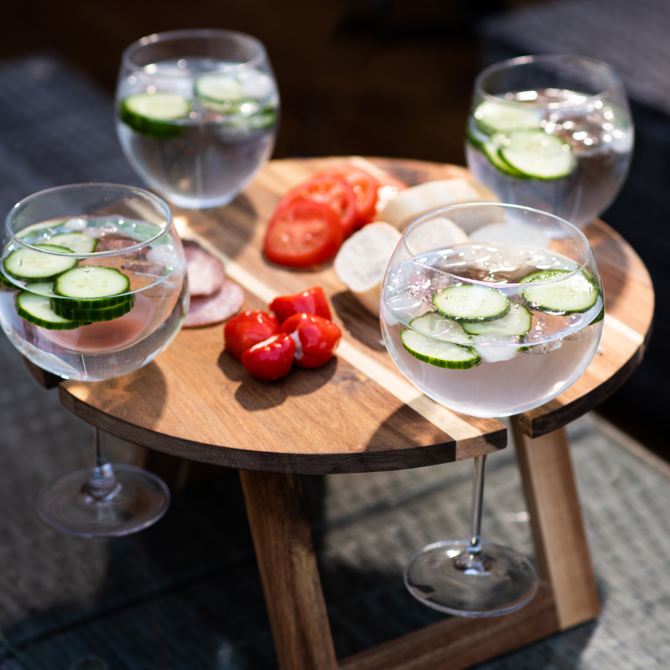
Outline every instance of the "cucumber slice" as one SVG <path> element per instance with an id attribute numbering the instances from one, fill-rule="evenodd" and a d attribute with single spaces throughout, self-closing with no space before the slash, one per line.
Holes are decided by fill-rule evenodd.
<path id="1" fill-rule="evenodd" d="M 127 125 L 140 134 L 153 139 L 170 139 L 180 136 L 185 130 L 184 126 L 168 122 L 186 118 L 191 110 L 191 105 L 186 99 L 176 93 L 166 92 L 158 92 L 154 93 L 142 93 L 129 96 L 119 103 L 118 109 L 121 120 Z"/>
<path id="2" fill-rule="evenodd" d="M 589 325 L 592 325 L 597 323 L 603 320 L 605 315 L 605 309 L 604 304 L 601 310 L 595 318 L 591 321 Z"/>
<path id="3" fill-rule="evenodd" d="M 550 283 L 531 281 L 527 287 L 522 289 L 521 293 L 524 299 L 533 308 L 546 313 L 558 315 L 563 315 L 586 312 L 596 305 L 599 295 L 598 287 L 581 272 L 561 280 Z"/>
<path id="4" fill-rule="evenodd" d="M 522 305 L 516 304 L 512 304 L 510 309 L 506 315 L 499 319 L 492 321 L 481 323 L 464 323 L 462 327 L 464 331 L 470 335 L 477 336 L 477 344 L 493 341 L 498 341 L 512 338 L 519 342 L 529 331 L 532 324 L 532 314 Z"/>
<path id="5" fill-rule="evenodd" d="M 557 179 L 567 176 L 574 170 L 576 162 L 569 145 L 560 138 L 540 130 L 521 130 L 508 133 L 506 145 L 500 149 L 500 157 L 513 168 L 529 177 L 545 180 Z"/>
<path id="6" fill-rule="evenodd" d="M 90 237 L 82 233 L 63 233 L 55 235 L 49 239 L 49 243 L 64 247 L 75 253 L 86 254 L 94 252 L 98 243 L 98 239 Z"/>
<path id="7" fill-rule="evenodd" d="M 257 102 L 246 95 L 243 86 L 237 79 L 221 74 L 207 74 L 198 78 L 194 87 L 196 99 L 204 107 L 213 111 L 228 114 L 239 114 L 243 103 Z"/>
<path id="8" fill-rule="evenodd" d="M 469 124 L 466 130 L 466 141 L 472 146 L 476 149 L 483 151 L 484 144 L 481 139 L 477 137 L 477 136 L 470 127 Z"/>
<path id="9" fill-rule="evenodd" d="M 51 297 L 56 296 L 53 290 L 53 282 L 40 282 L 36 283 L 30 283 L 26 285 L 26 289 L 33 293 L 34 293 Z"/>
<path id="10" fill-rule="evenodd" d="M 488 135 L 498 132 L 539 127 L 542 120 L 542 115 L 540 111 L 529 106 L 517 103 L 508 103 L 503 101 L 499 103 L 486 101 L 479 105 L 474 113 L 476 123 L 480 130 Z"/>
<path id="11" fill-rule="evenodd" d="M 495 289 L 477 285 L 465 284 L 460 284 L 438 292 L 433 297 L 433 304 L 442 316 L 463 323 L 475 323 L 491 321 L 502 318 L 510 310 L 510 303 L 507 297 L 501 292 Z"/>
<path id="12" fill-rule="evenodd" d="M 409 324 L 413 329 L 434 338 L 459 344 L 466 345 L 470 344 L 471 339 L 462 326 L 455 322 L 445 318 L 436 312 L 429 312 L 421 316 L 412 319 Z"/>
<path id="13" fill-rule="evenodd" d="M 519 179 L 525 179 L 529 177 L 515 168 L 502 158 L 497 145 L 492 142 L 488 142 L 482 145 L 482 150 L 491 163 L 495 167 L 500 171 L 512 177 Z"/>
<path id="14" fill-rule="evenodd" d="M 400 334 L 401 341 L 405 349 L 412 355 L 422 361 L 438 367 L 452 369 L 469 369 L 479 364 L 482 359 L 469 347 L 460 345 L 429 337 L 410 329 L 403 329 Z"/>
<path id="15" fill-rule="evenodd" d="M 15 306 L 16 311 L 19 316 L 32 324 L 51 330 L 69 330 L 78 328 L 90 324 L 71 320 L 57 315 L 53 311 L 50 306 L 50 298 L 47 296 L 35 294 L 28 291 L 21 291 L 17 296 Z"/>
<path id="16" fill-rule="evenodd" d="M 564 274 L 569 274 L 569 270 L 539 270 L 529 274 L 520 279 L 518 283 L 522 284 L 531 283 L 537 281 L 544 281 L 552 279 Z"/>
<path id="17" fill-rule="evenodd" d="M 128 297 L 120 295 L 127 293 L 130 287 L 130 280 L 126 275 L 117 269 L 100 266 L 80 266 L 59 275 L 54 283 L 54 292 L 60 296 L 79 299 L 77 307 L 81 309 L 89 309 L 95 306 L 103 307 L 121 303 Z M 104 304 L 99 300 L 114 298 L 111 302 Z"/>
<path id="18" fill-rule="evenodd" d="M 4 260 L 4 267 L 7 274 L 19 280 L 28 281 L 53 279 L 60 274 L 73 268 L 78 262 L 76 258 L 72 258 L 70 249 L 56 245 L 40 244 L 30 248 L 22 247 L 10 253 Z M 54 253 L 42 253 L 36 249 L 43 249 Z"/>
<path id="19" fill-rule="evenodd" d="M 78 301 L 64 299 L 52 298 L 50 302 L 50 306 L 54 313 L 61 317 L 75 321 L 96 322 L 109 321 L 120 317 L 130 312 L 135 303 L 135 295 L 129 295 L 124 302 L 119 303 L 115 305 L 92 309 L 84 309 L 77 307 Z"/>
<path id="20" fill-rule="evenodd" d="M 35 224 L 31 225 L 23 229 L 17 233 L 17 237 L 21 239 L 25 239 L 32 234 L 39 234 L 50 229 L 56 229 L 65 222 L 63 221 L 48 221 L 50 222 Z"/>

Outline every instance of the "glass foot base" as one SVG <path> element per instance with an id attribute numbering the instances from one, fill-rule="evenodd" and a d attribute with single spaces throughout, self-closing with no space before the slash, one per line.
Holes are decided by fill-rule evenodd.
<path id="1" fill-rule="evenodd" d="M 411 594 L 428 607 L 456 616 L 475 618 L 498 616 L 518 610 L 530 602 L 536 593 L 539 581 L 534 567 L 527 558 L 508 548 L 482 541 L 482 560 L 479 566 L 468 568 L 461 554 L 467 557 L 469 545 L 468 540 L 446 540 L 429 545 L 413 556 L 405 569 L 404 582 Z"/>
<path id="2" fill-rule="evenodd" d="M 145 470 L 124 464 L 115 464 L 113 468 L 118 485 L 116 492 L 102 500 L 96 500 L 87 493 L 87 485 L 92 473 L 93 468 L 84 468 L 67 473 L 44 485 L 38 494 L 37 509 L 42 519 L 50 525 L 64 532 L 84 537 L 109 537 L 122 536 L 139 531 L 152 525 L 164 515 L 168 508 L 170 500 L 169 490 L 162 480 Z"/>

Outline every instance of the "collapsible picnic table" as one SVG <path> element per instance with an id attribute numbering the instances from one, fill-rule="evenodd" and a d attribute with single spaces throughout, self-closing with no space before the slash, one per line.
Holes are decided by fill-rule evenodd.
<path id="1" fill-rule="evenodd" d="M 291 271 L 266 263 L 261 252 L 265 228 L 280 195 L 335 159 L 270 161 L 241 196 L 226 208 L 198 211 L 173 210 L 181 234 L 199 242 L 223 261 L 228 275 L 245 289 L 245 309 L 265 309 L 275 295 L 292 294 L 318 284 L 328 293 L 344 336 L 335 358 L 317 370 L 294 369 L 285 379 L 266 385 L 250 377 L 239 363 L 223 351 L 222 326 L 181 331 L 171 346 L 152 363 L 134 373 L 103 382 L 60 381 L 61 404 L 87 422 L 138 445 L 193 460 L 239 469 L 279 663 L 281 670 L 408 670 L 465 668 L 594 618 L 600 610 L 564 426 L 599 404 L 626 380 L 643 356 L 652 321 L 654 294 L 646 268 L 624 239 L 604 223 L 596 220 L 584 229 L 593 247 L 605 288 L 606 312 L 600 349 L 582 377 L 554 401 L 512 419 L 521 477 L 530 515 L 541 586 L 535 599 L 521 611 L 491 619 L 451 618 L 345 659 L 336 659 L 309 528 L 303 507 L 299 475 L 406 469 L 456 461 L 494 452 L 506 446 L 506 428 L 500 421 L 465 416 L 442 407 L 421 394 L 398 370 L 383 346 L 378 323 L 341 284 L 330 265 L 318 271 Z M 411 185 L 434 179 L 469 176 L 465 168 L 405 160 L 354 158 L 372 171 L 383 170 Z"/>

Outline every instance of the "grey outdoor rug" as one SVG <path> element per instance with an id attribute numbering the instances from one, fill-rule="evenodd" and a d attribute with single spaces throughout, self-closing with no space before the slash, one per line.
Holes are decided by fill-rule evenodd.
<path id="1" fill-rule="evenodd" d="M 86 540 L 63 535 L 41 523 L 33 506 L 40 485 L 62 472 L 91 463 L 91 428 L 60 407 L 56 392 L 41 390 L 5 337 L 1 337 L 0 350 L 0 670 L 68 670 L 87 656 L 100 659 L 109 670 L 271 670 L 277 667 L 237 474 L 224 470 L 218 478 L 174 496 L 172 508 L 158 525 L 134 536 L 110 540 Z M 625 439 L 589 415 L 570 427 L 574 458 L 603 608 L 600 619 L 487 664 L 479 670 L 644 670 L 670 667 L 670 579 L 666 557 L 670 552 L 670 480 L 667 467 L 635 456 Z M 401 578 L 406 559 L 427 542 L 466 535 L 471 481 L 471 462 L 401 472 L 305 478 L 304 483 L 337 652 L 340 658 L 441 619 L 439 614 L 416 603 L 404 590 Z M 0 65 L 0 95 L 6 103 L 0 131 L 0 203 L 3 213 L 17 200 L 38 189 L 73 181 L 104 180 L 139 183 L 123 160 L 113 132 L 111 99 L 54 58 L 41 57 Z M 484 524 L 485 538 L 533 554 L 513 451 L 511 447 L 489 459 Z M 111 446 L 116 460 L 131 461 L 132 447 L 116 439 Z"/>

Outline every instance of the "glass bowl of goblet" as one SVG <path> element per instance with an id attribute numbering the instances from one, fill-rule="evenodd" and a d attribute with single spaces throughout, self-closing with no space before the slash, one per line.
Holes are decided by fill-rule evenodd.
<path id="1" fill-rule="evenodd" d="M 220 30 L 182 30 L 150 35 L 130 45 L 123 53 L 116 94 L 116 129 L 123 150 L 130 164 L 147 185 L 172 203 L 184 208 L 199 209 L 225 205 L 239 193 L 268 159 L 273 149 L 279 118 L 279 96 L 273 72 L 264 47 L 256 38 L 239 32 Z"/>
<path id="2" fill-rule="evenodd" d="M 492 65 L 480 73 L 476 80 L 466 135 L 467 164 L 476 181 L 488 186 L 503 202 L 528 206 L 555 214 L 582 228 L 599 215 L 613 202 L 624 182 L 630 166 L 634 141 L 634 130 L 626 94 L 620 76 L 607 63 L 576 55 L 542 55 L 517 58 Z"/>

